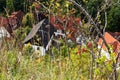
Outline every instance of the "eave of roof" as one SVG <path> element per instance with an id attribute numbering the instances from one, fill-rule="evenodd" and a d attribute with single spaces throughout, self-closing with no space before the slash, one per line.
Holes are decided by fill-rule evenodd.
<path id="1" fill-rule="evenodd" d="M 43 19 L 43 20 L 39 22 L 39 23 L 34 26 L 28 35 L 23 42 L 24 43 L 25 43 L 34 37 L 37 32 L 41 26 L 45 19 Z"/>

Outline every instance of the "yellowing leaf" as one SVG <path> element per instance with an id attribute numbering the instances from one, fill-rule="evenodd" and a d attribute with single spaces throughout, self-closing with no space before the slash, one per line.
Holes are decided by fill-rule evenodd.
<path id="1" fill-rule="evenodd" d="M 40 63 L 41 59 L 39 58 L 35 60 L 37 61 L 35 62 Z"/>
<path id="2" fill-rule="evenodd" d="M 70 4 L 70 2 L 66 1 L 65 4 L 65 5 L 67 8 Z"/>
<path id="3" fill-rule="evenodd" d="M 56 3 L 56 6 L 59 7 L 61 5 L 58 3 Z"/>
<path id="4" fill-rule="evenodd" d="M 54 0 L 49 1 L 52 2 L 54 2 Z"/>

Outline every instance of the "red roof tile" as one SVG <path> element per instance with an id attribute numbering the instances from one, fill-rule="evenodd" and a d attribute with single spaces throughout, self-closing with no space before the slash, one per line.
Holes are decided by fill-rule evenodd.
<path id="1" fill-rule="evenodd" d="M 117 53 L 116 54 L 117 56 L 120 51 L 120 42 L 113 37 L 112 38 L 112 34 L 111 36 L 108 32 L 105 32 L 104 37 L 106 41 L 107 44 L 112 46 L 113 48 L 113 52 Z M 98 46 L 99 44 L 101 47 L 103 40 L 100 38 L 98 42 Z M 106 47 L 105 44 L 104 43 L 102 47 L 105 51 Z M 120 59 L 119 57 L 119 61 L 120 63 Z"/>
<path id="2" fill-rule="evenodd" d="M 115 33 L 110 32 L 111 35 L 120 42 L 120 32 L 113 32 Z"/>

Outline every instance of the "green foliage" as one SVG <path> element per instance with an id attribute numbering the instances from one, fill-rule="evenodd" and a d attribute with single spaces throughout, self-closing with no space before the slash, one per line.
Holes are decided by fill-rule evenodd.
<path id="1" fill-rule="evenodd" d="M 22 10 L 20 11 L 25 11 L 24 8 L 24 6 L 28 4 L 25 2 L 28 0 L 24 1 L 26 0 L 14 0 L 14 5 L 15 11 Z M 19 6 L 18 7 L 18 5 L 19 5 Z M 25 3 L 26 3 L 26 4 L 25 4 Z"/>
<path id="2" fill-rule="evenodd" d="M 117 6 L 112 6 L 112 7 L 109 12 L 108 15 L 108 25 L 107 30 L 115 32 L 116 31 L 120 31 L 120 5 L 115 5 Z"/>
<path id="3" fill-rule="evenodd" d="M 9 65 L 13 66 L 16 62 L 17 60 L 17 58 L 14 52 L 10 52 L 9 50 L 8 55 L 8 61 Z"/>
<path id="4" fill-rule="evenodd" d="M 9 79 L 16 80 L 26 80 L 31 79 L 36 80 L 65 80 L 69 79 L 76 80 L 76 79 L 81 80 L 89 80 L 90 78 L 90 69 L 93 68 L 92 71 L 92 73 L 93 79 L 102 80 L 102 79 L 104 80 L 108 79 L 109 75 L 111 74 L 113 70 L 112 65 L 114 58 L 114 54 L 111 54 L 111 60 L 107 61 L 106 62 L 106 57 L 104 57 L 104 56 L 96 60 L 95 61 L 95 62 L 92 62 L 92 58 L 90 52 L 85 52 L 78 54 L 77 53 L 80 48 L 80 46 L 75 46 L 72 48 L 69 47 L 69 49 L 65 44 L 62 46 L 60 46 L 60 50 L 55 47 L 54 46 L 52 51 L 53 53 L 58 56 L 53 56 L 56 58 L 51 57 L 48 53 L 44 56 L 40 56 L 36 58 L 35 54 L 36 55 L 39 55 L 39 53 L 34 52 L 30 44 L 28 44 L 23 48 L 22 52 L 17 48 L 15 48 L 11 47 L 11 50 L 6 50 L 6 46 L 4 46 L 2 50 L 0 50 L 1 55 L 0 56 L 0 79 L 3 80 L 11 80 Z M 66 54 L 70 53 L 70 59 L 69 56 Z M 96 68 L 96 61 L 98 63 Z M 84 48 L 87 48 L 85 45 Z M 87 50 L 89 50 L 88 48 Z M 31 55 L 32 54 L 34 55 Z M 59 79 L 58 78 L 59 76 Z"/>
<path id="5" fill-rule="evenodd" d="M 96 78 L 99 79 L 108 79 L 108 78 L 113 70 L 113 64 L 115 61 L 115 53 L 111 53 L 110 58 L 108 61 L 107 58 L 104 56 L 103 56 L 100 58 L 96 59 L 97 65 L 99 67 L 95 68 L 95 70 Z"/>
<path id="6" fill-rule="evenodd" d="M 73 9 L 76 10 L 73 8 L 70 7 L 72 7 L 72 3 L 68 1 L 56 0 L 58 1 L 54 0 L 52 0 L 47 4 L 50 6 L 50 10 L 52 14 L 53 14 L 61 16 L 59 15 L 64 16 L 67 14 L 68 15 L 69 13 L 69 15 L 74 13 L 74 11 L 72 12 Z"/>
<path id="7" fill-rule="evenodd" d="M 27 44 L 25 44 L 27 45 L 23 47 L 23 51 L 24 51 L 26 55 L 32 55 L 34 51 L 34 49 L 33 49 L 31 44 L 29 43 Z"/>
<path id="8" fill-rule="evenodd" d="M 97 63 L 102 64 L 103 64 L 106 59 L 106 56 L 103 56 L 97 60 L 96 61 Z"/>
<path id="9" fill-rule="evenodd" d="M 27 13 L 23 18 L 22 22 L 23 26 L 26 26 L 33 27 L 34 22 L 35 22 L 33 13 Z"/>
<path id="10" fill-rule="evenodd" d="M 20 42 L 15 40 L 12 40 L 17 42 L 12 42 L 12 43 L 8 42 L 4 43 L 5 45 L 0 51 L 0 79 L 3 80 L 89 80 L 91 75 L 93 79 L 100 80 L 107 80 L 113 71 L 113 62 L 115 62 L 116 57 L 114 53 L 113 53 L 109 56 L 111 56 L 110 60 L 107 60 L 105 56 L 100 56 L 102 57 L 98 58 L 98 52 L 93 43 L 88 45 L 80 46 L 75 45 L 77 44 L 71 43 L 73 44 L 68 44 L 64 41 L 60 42 L 64 45 L 58 45 L 56 49 L 56 47 L 52 47 L 52 49 L 49 54 L 49 52 L 44 56 L 37 56 L 40 54 L 37 50 L 35 53 L 31 45 L 32 44 L 28 44 L 21 50 L 19 46 L 15 47 L 14 45 L 13 47 L 13 43 L 16 45 L 20 44 Z M 24 10 L 26 14 L 23 18 L 22 23 L 22 27 L 14 32 L 16 33 L 18 38 L 20 35 L 19 39 L 23 41 L 24 39 L 28 34 L 35 23 L 34 16 L 31 10 L 33 10 L 34 6 L 33 4 L 31 7 L 32 1 L 33 0 L 7 0 L 6 3 L 7 5 L 7 9 L 11 11 L 22 9 L 24 8 Z M 77 11 L 79 12 L 79 10 L 75 10 L 75 12 L 71 11 L 75 9 L 75 8 L 72 4 L 67 1 L 59 0 L 42 0 L 42 3 L 50 9 L 51 14 L 59 15 L 63 17 L 65 17 L 71 15 L 75 15 L 77 14 L 73 14 Z M 91 14 L 94 19 L 96 16 L 97 11 L 102 8 L 103 0 L 76 0 L 76 1 L 81 3 L 87 9 L 90 14 Z M 110 11 L 108 17 L 109 20 L 110 18 L 110 22 L 107 23 L 112 23 L 112 18 L 116 18 L 118 20 L 119 18 L 119 7 L 114 6 Z M 94 54 L 95 56 L 98 59 L 94 59 L 91 54 Z M 54 56 L 49 55 L 52 51 L 53 55 Z M 115 23 L 117 26 L 118 21 L 115 21 L 117 23 Z M 20 8 L 18 5 L 20 2 Z M 118 73 L 118 79 L 120 76 Z M 86 27 L 87 32 L 89 32 Z M 14 6 L 13 8 L 13 4 L 15 4 Z M 87 46 L 91 46 L 90 48 Z M 30 1 L 30 3 L 27 2 Z M 79 15 L 78 12 L 77 15 Z M 37 36 L 36 36 L 34 37 L 39 37 Z"/>
<path id="11" fill-rule="evenodd" d="M 0 13 L 3 12 L 4 12 L 4 8 L 6 7 L 6 0 L 0 0 Z"/>
<path id="12" fill-rule="evenodd" d="M 89 13 L 94 19 L 97 15 L 98 10 L 101 10 L 104 2 L 104 0 L 89 0 L 86 6 Z"/>
<path id="13" fill-rule="evenodd" d="M 10 13 L 14 11 L 14 0 L 6 0 L 6 8 L 8 11 Z"/>
<path id="14" fill-rule="evenodd" d="M 58 58 L 59 54 L 59 50 L 55 47 L 52 48 L 52 53 L 55 54 L 55 58 Z"/>
<path id="15" fill-rule="evenodd" d="M 27 35 L 28 35 L 32 28 L 35 23 L 35 21 L 33 13 L 28 12 L 23 18 L 22 23 L 22 24 L 21 28 L 14 31 L 16 35 L 17 38 L 18 36 L 20 40 L 23 41 Z M 19 37 L 20 36 L 22 37 Z"/>

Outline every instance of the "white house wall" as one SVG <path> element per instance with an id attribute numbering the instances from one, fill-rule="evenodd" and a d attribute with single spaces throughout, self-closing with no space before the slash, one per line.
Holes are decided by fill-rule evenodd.
<path id="1" fill-rule="evenodd" d="M 0 38 L 7 37 L 9 38 L 10 36 L 9 32 L 3 27 L 0 27 Z"/>
<path id="2" fill-rule="evenodd" d="M 101 54 L 102 56 L 106 56 L 106 57 L 109 61 L 110 57 L 110 54 L 106 51 L 103 49 L 101 49 Z M 100 47 L 102 46 L 98 45 L 98 49 L 102 48 Z"/>

